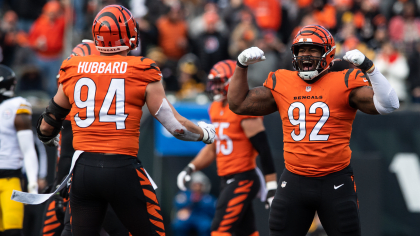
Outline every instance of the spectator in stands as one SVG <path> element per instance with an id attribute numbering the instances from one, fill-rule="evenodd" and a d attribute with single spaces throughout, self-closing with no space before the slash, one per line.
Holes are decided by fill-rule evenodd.
<path id="1" fill-rule="evenodd" d="M 235 27 L 230 36 L 229 53 L 232 58 L 235 58 L 239 53 L 255 44 L 255 40 L 259 37 L 259 31 L 258 27 L 254 24 L 253 19 L 252 13 L 249 9 L 245 9 L 241 11 L 241 20 L 239 24 Z"/>
<path id="2" fill-rule="evenodd" d="M 228 37 L 221 33 L 216 30 L 216 25 L 219 20 L 219 17 L 217 13 L 213 11 L 209 11 L 204 14 L 205 27 L 205 31 L 198 35 L 197 39 L 192 41 L 192 51 L 199 59 L 201 64 L 201 68 L 207 73 L 209 72 L 213 65 L 222 60 L 228 59 Z"/>
<path id="3" fill-rule="evenodd" d="M 178 99 L 182 100 L 183 99 L 192 99 L 196 97 L 198 93 L 203 93 L 205 90 L 205 83 L 204 78 L 206 75 L 200 68 L 200 62 L 198 58 L 194 54 L 190 53 L 185 55 L 179 60 L 178 67 L 178 82 L 179 90 L 176 95 Z"/>
<path id="4" fill-rule="evenodd" d="M 49 1 L 44 6 L 42 15 L 36 20 L 31 29 L 29 35 L 29 43 L 35 52 L 36 54 L 37 64 L 41 71 L 44 79 L 44 84 L 48 93 L 51 97 L 55 95 L 57 88 L 57 81 L 56 76 L 62 62 L 63 43 L 65 28 L 65 19 L 62 13 L 62 7 L 58 1 Z"/>
<path id="5" fill-rule="evenodd" d="M 30 29 L 35 20 L 41 15 L 43 7 L 47 0 L 5 0 L 4 2 L 6 6 L 1 9 L 7 9 L 8 6 L 11 10 L 12 10 L 17 13 L 19 19 L 18 20 L 18 26 L 19 30 L 22 30 L 28 33 Z"/>
<path id="6" fill-rule="evenodd" d="M 196 232 L 198 236 L 209 236 L 212 219 L 215 212 L 216 202 L 216 198 L 209 194 L 210 188 L 211 188 L 209 179 L 201 172 L 199 171 L 192 174 L 192 179 L 190 185 L 190 190 L 180 192 L 175 196 L 174 207 L 176 211 L 175 218 L 172 223 L 172 228 L 175 236 L 186 236 L 191 235 L 192 230 Z"/>
<path id="7" fill-rule="evenodd" d="M 375 66 L 388 80 L 391 85 L 395 90 L 399 99 L 400 103 L 406 102 L 409 97 L 406 85 L 406 80 L 409 73 L 409 69 L 407 61 L 404 55 L 398 52 L 398 51 L 390 41 L 383 44 L 381 51 L 373 62 Z"/>
<path id="8" fill-rule="evenodd" d="M 156 23 L 158 31 L 158 45 L 162 48 L 165 55 L 171 60 L 178 61 L 187 51 L 188 44 L 187 31 L 187 24 L 183 16 L 183 10 L 181 5 L 179 1 L 174 1 L 170 7 L 170 9 L 167 14 L 163 15 Z"/>
<path id="9" fill-rule="evenodd" d="M 243 5 L 243 0 L 230 0 L 230 3 L 228 7 L 226 7 L 222 13 L 222 17 L 224 21 L 227 25 L 229 32 L 232 32 L 237 25 L 242 21 L 242 11 L 246 10 L 250 12 L 252 11 L 244 4 Z M 254 16 L 251 13 L 252 19 L 253 17 L 252 21 L 255 22 Z"/>
<path id="10" fill-rule="evenodd" d="M 252 11 L 256 19 L 257 24 L 259 28 L 265 31 L 266 30 L 270 31 L 277 32 L 281 25 L 282 15 L 282 10 L 281 1 L 275 0 L 244 0 L 244 4 L 249 7 Z"/>
<path id="11" fill-rule="evenodd" d="M 414 50 L 415 44 L 416 42 L 420 41 L 420 19 L 416 15 L 416 6 L 414 2 L 408 1 L 404 3 L 402 16 L 398 15 L 390 19 L 389 24 L 389 35 L 392 42 L 397 44 L 397 47 L 408 53 Z"/>
<path id="12" fill-rule="evenodd" d="M 14 11 L 10 10 L 5 13 L 1 22 L 0 29 L 0 45 L 3 56 L 3 60 L 0 60 L 1 63 L 11 67 L 14 60 L 16 48 L 19 46 L 25 46 L 27 43 L 27 34 L 23 31 L 18 29 L 17 25 L 18 21 L 18 16 Z"/>
<path id="13" fill-rule="evenodd" d="M 194 40 L 201 34 L 205 31 L 206 31 L 206 23 L 207 25 L 206 19 L 207 15 L 212 14 L 216 14 L 219 16 L 217 4 L 210 2 L 204 6 L 204 10 L 203 14 L 200 15 L 195 18 L 190 22 L 189 29 L 189 35 L 192 40 Z M 228 34 L 228 30 L 226 25 L 224 21 L 218 17 L 217 16 L 217 21 L 213 24 L 215 24 L 215 30 L 220 33 L 225 35 Z"/>

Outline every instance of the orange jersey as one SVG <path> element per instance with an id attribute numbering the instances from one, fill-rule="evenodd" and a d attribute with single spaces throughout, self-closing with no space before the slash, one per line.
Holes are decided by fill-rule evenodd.
<path id="1" fill-rule="evenodd" d="M 350 69 L 338 72 L 331 72 L 325 75 L 319 80 L 312 84 L 305 83 L 298 75 L 298 71 L 279 70 L 270 73 L 263 86 L 270 89 L 275 100 L 282 120 L 283 129 L 284 155 L 285 165 L 288 170 L 296 174 L 313 177 L 322 176 L 341 170 L 350 164 L 351 152 L 349 145 L 353 121 L 355 117 L 357 109 L 352 108 L 349 104 L 349 94 L 355 88 L 368 85 L 368 81 L 363 73 L 357 69 Z"/>
<path id="2" fill-rule="evenodd" d="M 213 102 L 210 107 L 209 112 L 210 118 L 215 128 L 217 136 L 215 141 L 216 145 L 216 157 L 218 176 L 224 176 L 239 173 L 254 169 L 256 166 L 257 151 L 253 147 L 243 130 L 241 124 L 242 120 L 252 118 L 257 118 L 254 116 L 244 116 L 235 114 L 230 110 L 228 105 L 224 106 L 224 108 L 222 102 Z"/>
<path id="3" fill-rule="evenodd" d="M 63 84 L 63 89 L 72 106 L 70 113 L 73 133 L 73 146 L 75 150 L 81 150 L 89 152 L 122 154 L 126 155 L 137 156 L 139 145 L 139 135 L 140 121 L 142 114 L 142 107 L 145 102 L 145 91 L 148 83 L 161 80 L 161 71 L 153 61 L 143 57 L 117 56 L 99 56 L 71 57 L 64 61 L 60 69 L 59 83 Z"/>

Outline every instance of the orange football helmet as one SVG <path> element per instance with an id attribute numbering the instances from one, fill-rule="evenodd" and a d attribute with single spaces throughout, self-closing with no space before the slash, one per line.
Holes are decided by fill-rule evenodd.
<path id="1" fill-rule="evenodd" d="M 95 45 L 93 41 L 89 40 L 83 40 L 82 43 L 78 44 L 72 51 L 70 57 L 77 56 L 83 56 L 96 55 L 100 55 L 100 52 L 97 50 Z"/>
<path id="2" fill-rule="evenodd" d="M 227 95 L 230 78 L 232 77 L 235 70 L 236 65 L 236 61 L 232 60 L 224 60 L 215 64 L 210 71 L 208 77 L 207 86 L 207 90 L 212 96 L 214 101 L 219 101 L 226 97 Z"/>
<path id="3" fill-rule="evenodd" d="M 137 48 L 138 44 L 138 24 L 133 17 L 130 11 L 126 8 L 120 5 L 110 5 L 105 7 L 98 13 L 93 22 L 92 29 L 93 38 L 98 51 L 104 53 L 113 53 Z"/>
<path id="4" fill-rule="evenodd" d="M 335 48 L 336 48 L 334 39 L 330 32 L 322 26 L 318 25 L 309 25 L 302 28 L 297 34 L 294 39 L 292 44 L 291 49 L 293 56 L 293 61 L 292 61 L 294 69 L 297 70 L 300 77 L 305 80 L 312 80 L 322 72 L 330 67 L 330 65 L 334 58 L 335 54 Z M 309 45 L 318 46 L 322 48 L 322 53 L 321 57 L 307 56 L 298 56 L 299 47 L 303 45 Z M 314 70 L 305 70 L 304 67 L 309 68 L 314 68 Z M 308 66 L 303 64 L 309 64 L 315 64 L 315 66 Z"/>

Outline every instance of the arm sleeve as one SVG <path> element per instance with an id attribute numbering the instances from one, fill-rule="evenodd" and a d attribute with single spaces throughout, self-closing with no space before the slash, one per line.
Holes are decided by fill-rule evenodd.
<path id="1" fill-rule="evenodd" d="M 264 175 L 273 174 L 271 173 L 276 173 L 275 167 L 274 166 L 274 162 L 271 154 L 271 150 L 268 143 L 268 139 L 265 131 L 262 131 L 252 137 L 249 138 L 250 141 L 259 154 L 261 161 L 262 171 Z"/>
<path id="2" fill-rule="evenodd" d="M 32 130 L 28 129 L 29 130 L 22 130 L 17 132 L 17 134 L 19 145 L 24 157 L 24 163 L 29 184 L 30 183 L 37 182 L 38 170 L 38 161 L 34 145 L 34 141 L 33 134 Z"/>

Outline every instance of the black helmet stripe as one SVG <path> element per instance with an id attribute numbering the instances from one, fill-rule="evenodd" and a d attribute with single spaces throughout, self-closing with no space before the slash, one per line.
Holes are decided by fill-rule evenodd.
<path id="1" fill-rule="evenodd" d="M 325 43 L 324 39 L 317 33 L 315 31 L 307 30 L 303 30 L 305 31 L 301 31 L 297 36 L 298 36 L 304 33 L 312 33 L 312 34 L 317 36 Z"/>
<path id="2" fill-rule="evenodd" d="M 127 23 L 128 23 L 126 18 L 123 12 L 123 11 L 127 11 L 126 10 L 125 8 L 121 6 L 121 9 L 117 7 L 117 8 L 121 13 L 122 14 L 124 19 L 124 23 L 125 25 L 128 38 L 129 39 L 131 39 L 131 36 L 129 27 Z"/>
<path id="3" fill-rule="evenodd" d="M 222 63 L 226 64 L 226 65 L 229 69 L 231 75 L 232 73 L 232 69 L 229 64 L 225 61 L 222 61 Z"/>
<path id="4" fill-rule="evenodd" d="M 82 43 L 83 45 L 87 47 L 88 51 L 88 55 L 91 55 L 92 54 L 91 51 L 90 45 L 86 43 Z"/>
<path id="5" fill-rule="evenodd" d="M 85 56 L 86 56 L 85 52 L 83 48 L 79 46 L 75 47 L 78 48 L 82 51 L 84 57 Z M 88 55 L 90 55 L 89 53 Z"/>
<path id="6" fill-rule="evenodd" d="M 108 21 L 103 21 L 102 23 L 101 21 L 98 31 L 100 31 L 103 25 L 107 26 L 111 34 L 111 29 L 110 25 Z"/>
<path id="7" fill-rule="evenodd" d="M 114 22 L 117 25 L 120 39 L 122 38 L 120 26 L 116 17 L 113 13 L 109 12 L 103 12 L 102 14 L 97 17 L 97 21 L 98 21 L 103 17 L 107 16 L 111 18 Z M 109 24 L 107 21 L 104 21 L 103 23 L 107 22 L 108 24 L 109 25 L 107 25 L 110 30 L 111 33 L 111 28 Z M 123 47 L 127 45 L 123 42 L 121 42 Z M 99 32 L 101 27 L 102 26 L 102 21 L 101 24 L 99 28 Z"/>

